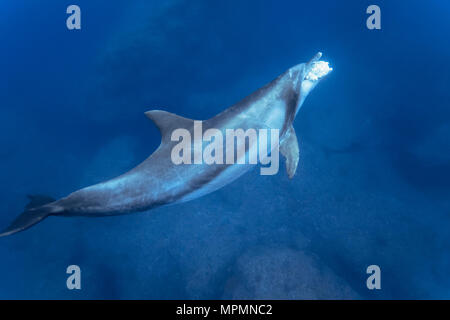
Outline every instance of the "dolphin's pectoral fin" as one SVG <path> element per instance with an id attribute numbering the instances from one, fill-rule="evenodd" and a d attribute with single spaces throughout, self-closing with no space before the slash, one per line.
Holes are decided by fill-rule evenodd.
<path id="1" fill-rule="evenodd" d="M 292 125 L 287 131 L 284 139 L 280 145 L 280 151 L 282 155 L 286 158 L 286 168 L 289 178 L 292 179 L 295 174 L 299 160 L 299 148 L 297 139 L 295 131 Z"/>
<path id="2" fill-rule="evenodd" d="M 194 123 L 194 120 L 182 117 L 175 114 L 160 110 L 153 110 L 145 112 L 146 116 L 153 121 L 160 131 L 163 142 L 166 138 L 170 140 L 171 133 L 175 130 L 181 128 L 188 129 L 192 127 Z"/>

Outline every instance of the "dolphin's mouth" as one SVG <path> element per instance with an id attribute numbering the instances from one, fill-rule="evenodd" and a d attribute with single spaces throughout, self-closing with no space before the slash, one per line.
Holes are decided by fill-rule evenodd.
<path id="1" fill-rule="evenodd" d="M 300 98 L 298 101 L 295 114 L 297 114 L 306 97 L 315 86 L 327 75 L 333 70 L 326 61 L 319 61 L 322 56 L 322 52 L 318 52 L 311 60 L 304 65 L 303 71 L 300 75 L 300 88 L 298 89 L 295 85 L 295 90 L 299 90 L 299 96 Z"/>
<path id="2" fill-rule="evenodd" d="M 316 81 L 325 76 L 331 71 L 333 70 L 330 66 L 329 68 L 329 63 L 324 61 L 314 61 L 316 62 L 312 62 L 312 65 L 309 71 L 305 77 L 306 80 Z"/>

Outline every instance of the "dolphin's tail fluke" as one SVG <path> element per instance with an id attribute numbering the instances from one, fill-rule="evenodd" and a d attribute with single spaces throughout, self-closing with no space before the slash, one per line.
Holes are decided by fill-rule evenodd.
<path id="1" fill-rule="evenodd" d="M 52 204 L 55 200 L 49 197 L 40 195 L 27 196 L 30 200 L 30 201 L 25 208 L 25 211 L 14 220 L 10 225 L 10 226 L 0 233 L 0 237 L 9 235 L 25 230 L 44 219 L 48 216 L 63 210 L 59 207 Z"/>

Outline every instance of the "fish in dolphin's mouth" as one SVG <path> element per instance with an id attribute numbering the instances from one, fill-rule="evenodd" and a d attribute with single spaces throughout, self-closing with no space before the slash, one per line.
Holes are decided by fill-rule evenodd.
<path id="1" fill-rule="evenodd" d="M 331 71 L 333 70 L 330 66 L 329 68 L 329 63 L 324 61 L 317 61 L 312 63 L 312 67 L 311 68 L 305 77 L 306 80 L 316 81 L 325 76 Z"/>

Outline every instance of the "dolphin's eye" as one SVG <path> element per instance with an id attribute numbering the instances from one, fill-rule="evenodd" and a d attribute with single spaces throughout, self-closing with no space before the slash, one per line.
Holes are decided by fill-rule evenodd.
<path id="1" fill-rule="evenodd" d="M 307 80 L 315 81 L 323 77 L 329 73 L 333 69 L 329 67 L 329 63 L 324 61 L 316 61 L 318 62 L 313 62 L 312 66 L 305 78 Z"/>

